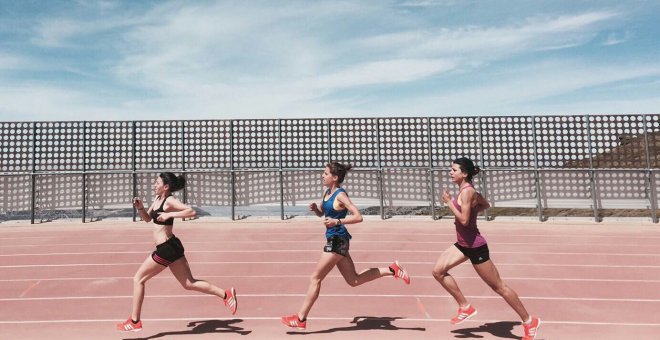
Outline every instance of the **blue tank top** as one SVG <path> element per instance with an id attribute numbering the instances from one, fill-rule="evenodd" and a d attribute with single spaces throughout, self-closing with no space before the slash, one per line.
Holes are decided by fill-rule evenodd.
<path id="1" fill-rule="evenodd" d="M 337 188 L 333 194 L 326 200 L 322 201 L 322 206 L 324 214 L 324 217 L 327 217 L 335 219 L 344 219 L 346 216 L 348 211 L 345 209 L 338 211 L 334 209 L 334 201 L 336 200 L 336 196 L 341 192 L 347 193 L 343 188 Z M 326 228 L 326 239 L 329 239 L 334 236 L 345 238 L 350 240 L 352 237 L 349 233 L 344 224 L 342 224 L 328 228 Z M 326 195 L 330 192 L 329 188 Z"/>

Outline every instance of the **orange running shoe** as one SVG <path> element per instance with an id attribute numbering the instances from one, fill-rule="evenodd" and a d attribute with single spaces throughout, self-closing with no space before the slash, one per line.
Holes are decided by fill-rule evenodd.
<path id="1" fill-rule="evenodd" d="M 541 323 L 541 319 L 532 316 L 530 324 L 523 323 L 524 330 L 525 336 L 521 339 L 526 340 L 534 340 L 536 336 L 538 328 L 540 327 Z"/>
<path id="2" fill-rule="evenodd" d="M 306 328 L 306 320 L 304 321 L 300 321 L 298 316 L 299 315 L 295 314 L 290 316 L 285 316 L 281 318 L 281 322 L 285 325 L 292 328 L 296 328 L 301 330 L 305 330 Z"/>
<path id="3" fill-rule="evenodd" d="M 237 301 L 236 292 L 234 288 L 233 287 L 225 291 L 226 296 L 223 300 L 225 306 L 229 308 L 232 315 L 236 314 L 237 308 Z"/>
<path id="4" fill-rule="evenodd" d="M 456 316 L 450 320 L 451 324 L 455 325 L 460 324 L 470 318 L 476 315 L 477 315 L 477 311 L 471 304 L 468 309 L 464 310 L 459 307 L 458 312 Z"/>
<path id="5" fill-rule="evenodd" d="M 142 329 L 142 324 L 141 320 L 136 323 L 133 323 L 132 319 L 129 317 L 125 322 L 117 324 L 115 328 L 119 331 L 128 332 L 128 331 L 133 332 L 141 331 Z"/>
<path id="6" fill-rule="evenodd" d="M 394 272 L 394 277 L 395 279 L 399 279 L 399 278 L 404 280 L 405 284 L 409 285 L 410 283 L 410 278 L 408 274 L 404 268 L 397 262 L 399 261 L 395 261 L 389 268 Z"/>

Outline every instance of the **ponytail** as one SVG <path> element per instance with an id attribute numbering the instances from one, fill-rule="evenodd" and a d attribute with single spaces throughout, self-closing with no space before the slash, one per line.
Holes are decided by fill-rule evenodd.
<path id="1" fill-rule="evenodd" d="M 182 175 L 177 176 L 171 172 L 164 172 L 159 174 L 159 176 L 162 180 L 164 185 L 169 185 L 169 192 L 175 192 L 184 188 L 186 183 L 185 177 Z"/>

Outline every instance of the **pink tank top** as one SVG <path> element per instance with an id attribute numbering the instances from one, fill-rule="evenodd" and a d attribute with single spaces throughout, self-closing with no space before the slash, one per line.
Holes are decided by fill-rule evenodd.
<path id="1" fill-rule="evenodd" d="M 478 213 L 474 208 L 469 217 L 468 222 L 465 226 L 458 221 L 458 218 L 455 218 L 455 224 L 457 236 L 457 243 L 461 246 L 468 248 L 475 248 L 486 244 L 486 240 L 481 235 L 477 227 L 476 221 Z M 460 190 L 456 197 L 452 200 L 452 204 L 456 207 L 459 212 L 462 211 L 461 207 L 458 203 L 458 198 L 463 189 L 467 188 L 467 186 Z M 472 187 L 474 186 L 470 185 L 468 186 Z"/>

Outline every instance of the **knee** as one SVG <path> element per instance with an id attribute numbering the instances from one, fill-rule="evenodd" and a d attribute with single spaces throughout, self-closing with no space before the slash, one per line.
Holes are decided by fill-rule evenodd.
<path id="1" fill-rule="evenodd" d="M 502 296 L 504 296 L 509 290 L 509 288 L 502 282 L 498 282 L 500 283 L 489 284 L 490 288 L 499 295 Z"/>
<path id="2" fill-rule="evenodd" d="M 133 284 L 136 285 L 144 285 L 144 284 L 148 279 L 139 275 L 136 274 L 133 278 Z"/>
<path id="3" fill-rule="evenodd" d="M 187 290 L 192 290 L 195 288 L 194 285 L 194 283 L 198 280 L 193 279 L 191 280 L 186 280 L 183 282 L 181 282 L 182 287 Z"/>
<path id="4" fill-rule="evenodd" d="M 355 287 L 359 285 L 359 281 L 358 283 L 357 278 L 345 278 L 346 283 L 350 286 L 353 287 Z"/>
<path id="5" fill-rule="evenodd" d="M 446 276 L 448 276 L 449 275 L 446 270 L 445 270 L 442 268 L 434 268 L 432 272 L 433 277 L 437 279 L 438 280 L 440 280 Z"/>
<path id="6" fill-rule="evenodd" d="M 320 286 L 322 279 L 314 275 L 310 277 L 310 285 L 315 286 Z"/>

